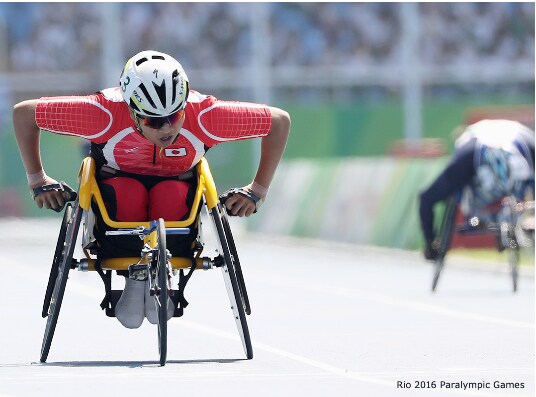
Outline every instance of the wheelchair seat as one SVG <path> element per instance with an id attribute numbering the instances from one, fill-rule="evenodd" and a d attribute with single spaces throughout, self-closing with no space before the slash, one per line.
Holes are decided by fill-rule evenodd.
<path id="1" fill-rule="evenodd" d="M 134 270 L 144 269 L 148 274 L 155 302 L 161 308 L 158 312 L 158 343 L 161 365 L 165 365 L 167 348 L 167 321 L 166 306 L 157 303 L 162 297 L 171 299 L 175 305 L 174 317 L 180 317 L 188 303 L 184 297 L 183 290 L 194 270 L 221 269 L 230 305 L 247 359 L 254 357 L 246 317 L 251 310 L 238 255 L 225 209 L 221 203 L 207 161 L 203 158 L 196 166 L 196 184 L 190 212 L 185 219 L 177 221 L 152 220 L 145 222 L 118 222 L 111 219 L 105 206 L 96 177 L 96 162 L 92 157 L 85 157 L 80 168 L 78 194 L 74 202 L 66 205 L 43 303 L 42 315 L 47 321 L 41 351 L 41 363 L 47 360 L 70 270 L 76 268 L 80 271 L 96 271 L 104 282 L 105 294 L 101 307 L 109 317 L 115 317 L 115 307 L 123 290 L 112 290 L 112 275 L 114 271 L 121 275 L 128 275 L 130 265 L 137 265 Z M 98 245 L 103 242 L 95 238 L 95 229 L 107 236 L 132 237 L 142 240 L 143 248 L 132 256 L 108 255 Z M 215 254 L 201 256 L 203 250 L 201 220 L 202 213 L 207 215 L 215 233 L 217 245 Z M 189 237 L 196 237 L 189 247 L 184 256 L 171 256 L 167 246 L 167 238 L 189 233 Z M 73 257 L 79 229 L 83 224 L 81 238 L 84 257 L 78 260 Z M 178 284 L 172 283 L 178 272 L 179 278 Z M 99 230 L 99 223 L 104 228 L 111 231 Z M 132 277 L 138 276 L 134 271 Z"/>
<path id="2" fill-rule="evenodd" d="M 107 316 L 115 317 L 115 307 L 123 290 L 112 289 L 112 271 L 116 271 L 118 275 L 129 277 L 129 266 L 140 263 L 140 253 L 144 244 L 143 240 L 138 236 L 108 236 L 107 232 L 120 229 L 149 228 L 151 222 L 119 222 L 111 219 L 106 208 L 97 180 L 96 173 L 97 168 L 95 159 L 87 156 L 82 163 L 79 175 L 79 184 L 78 198 L 80 207 L 85 211 L 82 220 L 83 227 L 82 240 L 82 246 L 86 259 L 79 262 L 79 270 L 92 271 L 98 272 L 105 286 L 105 296 L 101 305 Z M 182 300 L 183 306 L 187 305 L 183 295 L 183 290 L 193 270 L 197 268 L 203 268 L 204 263 L 202 258 L 193 258 L 197 250 L 200 255 L 201 248 L 197 243 L 199 217 L 203 199 L 217 204 L 218 197 L 206 160 L 202 159 L 196 168 L 195 192 L 189 214 L 184 220 L 163 222 L 167 228 L 190 228 L 189 235 L 167 236 L 170 240 L 175 241 L 175 250 L 169 249 L 172 254 L 170 261 L 173 270 L 180 270 L 179 290 L 171 296 L 177 308 L 175 316 L 182 316 L 182 308 L 178 301 Z M 184 273 L 182 269 L 190 269 L 189 273 Z"/>
<path id="3" fill-rule="evenodd" d="M 96 161 L 91 157 L 86 157 L 82 163 L 79 175 L 79 203 L 85 214 L 83 222 L 82 246 L 87 259 L 87 270 L 95 270 L 95 265 L 99 260 L 99 266 L 104 270 L 128 271 L 128 266 L 139 261 L 138 255 L 143 245 L 142 241 L 136 236 L 119 237 L 105 236 L 105 231 L 141 227 L 150 227 L 150 222 L 119 222 L 111 219 L 105 205 L 96 177 Z M 189 214 L 186 219 L 177 221 L 165 221 L 166 228 L 191 228 L 191 233 L 187 236 L 176 236 L 182 238 L 176 253 L 172 252 L 171 264 L 173 269 L 191 268 L 191 259 L 195 253 L 195 242 L 198 232 L 199 213 L 204 199 L 209 209 L 215 207 L 218 202 L 218 195 L 206 159 L 203 158 L 196 167 L 195 191 Z M 119 243 L 120 240 L 128 240 L 123 244 Z M 180 252 L 185 255 L 176 255 Z"/>

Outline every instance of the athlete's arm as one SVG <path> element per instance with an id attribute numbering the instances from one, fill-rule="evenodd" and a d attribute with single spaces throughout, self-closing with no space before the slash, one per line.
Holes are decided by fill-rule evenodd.
<path id="1" fill-rule="evenodd" d="M 463 149 L 461 154 L 452 159 L 443 171 L 427 189 L 420 193 L 419 200 L 419 213 L 422 231 L 426 242 L 430 243 L 435 238 L 434 225 L 434 207 L 437 203 L 445 200 L 450 196 L 462 190 L 466 185 L 470 184 L 474 175 L 473 153 L 474 145 L 468 145 L 468 147 Z"/>
<path id="2" fill-rule="evenodd" d="M 285 111 L 274 107 L 270 107 L 271 119 L 271 127 L 269 133 L 262 138 L 261 147 L 261 154 L 258 168 L 253 183 L 243 187 L 264 200 L 283 154 L 288 138 L 290 131 L 290 115 Z M 226 205 L 233 215 L 244 216 L 249 216 L 255 211 L 255 204 L 249 199 L 243 195 L 235 194 L 227 200 Z"/>
<path id="3" fill-rule="evenodd" d="M 13 113 L 13 121 L 14 131 L 21 158 L 27 174 L 29 186 L 33 189 L 48 184 L 57 183 L 57 181 L 47 176 L 43 169 L 40 153 L 40 131 L 35 119 L 35 113 L 38 100 L 28 100 L 19 103 L 14 106 Z M 60 207 L 64 204 L 64 200 L 60 192 L 56 191 L 49 191 L 38 195 L 35 199 L 36 203 L 39 208 L 56 208 Z"/>
<path id="4" fill-rule="evenodd" d="M 268 188 L 272 181 L 280 161 L 284 152 L 290 131 L 290 117 L 288 113 L 278 108 L 270 107 L 272 125 L 269 134 L 262 138 L 261 147 L 261 155 L 258 169 L 255 177 L 254 182 L 264 187 Z M 266 194 L 260 194 L 261 198 L 265 198 Z"/>

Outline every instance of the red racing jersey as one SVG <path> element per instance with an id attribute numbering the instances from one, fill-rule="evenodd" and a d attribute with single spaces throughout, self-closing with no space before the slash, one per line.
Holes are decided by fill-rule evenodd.
<path id="1" fill-rule="evenodd" d="M 184 124 L 176 141 L 164 150 L 156 146 L 138 132 L 130 116 L 128 107 L 121 95 L 119 87 L 106 89 L 96 94 L 84 96 L 44 97 L 38 101 L 36 109 L 36 122 L 40 129 L 63 135 L 80 137 L 96 144 L 108 165 L 118 170 L 136 174 L 162 176 L 175 176 L 185 172 L 194 167 L 211 147 L 223 142 L 248 139 L 266 136 L 271 128 L 271 114 L 269 108 L 265 105 L 243 102 L 224 101 L 190 90 Z"/>

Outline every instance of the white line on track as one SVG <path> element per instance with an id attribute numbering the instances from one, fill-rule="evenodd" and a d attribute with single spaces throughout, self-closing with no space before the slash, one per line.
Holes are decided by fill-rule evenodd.
<path id="1" fill-rule="evenodd" d="M 437 305 L 428 304 L 404 298 L 346 288 L 342 287 L 329 287 L 328 285 L 295 279 L 276 277 L 266 271 L 261 273 L 257 271 L 256 278 L 262 278 L 262 283 L 271 283 L 278 286 L 283 285 L 294 288 L 298 288 L 304 291 L 314 292 L 324 295 L 329 294 L 349 298 L 353 298 L 367 300 L 389 305 L 403 307 L 409 309 L 446 316 L 466 319 L 514 327 L 523 328 L 534 329 L 535 325 L 533 323 L 517 321 L 498 317 L 487 316 L 470 312 L 445 308 Z"/>
<path id="2" fill-rule="evenodd" d="M 384 372 L 372 373 L 359 373 L 306 357 L 260 342 L 253 342 L 254 349 L 261 350 L 305 365 L 319 369 L 326 373 L 340 377 L 351 379 L 358 381 L 386 386 L 395 388 L 396 382 L 392 379 L 384 379 L 384 377 L 400 377 L 401 373 L 396 372 L 388 373 Z M 168 327 L 184 327 L 210 335 L 226 339 L 240 342 L 239 338 L 236 334 L 227 332 L 182 318 L 180 322 L 172 322 L 168 323 Z M 102 298 L 102 292 L 100 289 L 89 287 L 73 280 L 69 282 L 71 292 L 93 298 Z M 447 393 L 454 393 L 459 395 L 463 395 L 485 397 L 508 397 L 512 394 L 492 393 L 482 394 L 482 391 L 458 390 L 445 389 L 440 391 Z M 440 371 L 442 375 L 453 373 L 462 375 L 466 375 L 471 371 L 468 369 L 447 369 Z M 477 372 L 481 373 L 495 373 L 501 371 L 497 369 L 492 369 L 486 370 L 478 369 Z M 420 371 L 417 373 L 433 375 L 438 373 L 437 371 Z M 520 371 L 525 372 L 525 367 Z M 204 376 L 208 375 L 203 371 Z M 222 376 L 223 372 L 218 374 Z"/>
<path id="3" fill-rule="evenodd" d="M 453 317 L 457 317 L 500 324 L 509 326 L 525 328 L 534 328 L 533 324 L 486 316 L 444 308 L 434 305 L 425 304 L 407 299 L 401 299 L 381 294 L 361 292 L 344 288 L 328 288 L 324 285 L 298 280 L 285 279 L 284 283 L 304 290 L 338 295 L 348 297 L 371 300 L 377 302 Z M 395 389 L 396 383 L 392 378 L 398 378 L 407 373 L 426 375 L 437 375 L 439 371 L 441 375 L 454 374 L 467 375 L 472 369 L 439 369 L 435 371 L 400 372 L 380 372 L 360 373 L 352 371 L 300 355 L 260 342 L 254 342 L 253 345 L 255 349 L 276 355 L 320 370 L 327 374 L 363 382 L 385 386 Z M 214 336 L 235 341 L 240 341 L 237 335 L 182 318 L 180 322 L 169 322 L 168 327 L 185 327 Z M 74 280 L 70 280 L 70 292 L 97 299 L 102 298 L 102 290 L 79 283 Z M 451 389 L 442 389 L 441 392 L 452 394 L 485 397 L 508 397 L 513 395 L 487 391 Z M 41 280 L 41 276 L 33 272 L 31 266 L 20 264 L 9 269 L 23 272 L 28 276 Z M 504 374 L 503 370 L 495 369 L 475 369 L 478 374 L 491 374 L 499 372 Z M 506 370 L 513 373 L 525 372 L 533 369 L 523 368 L 514 369 L 510 368 Z M 0 266 L 9 264 L 4 258 L 0 257 Z M 269 274 L 262 275 L 264 282 L 268 282 Z M 283 281 L 279 278 L 269 281 L 276 282 L 280 285 Z M 214 375 L 226 376 L 223 373 L 215 372 Z M 11 397 L 6 395 L 0 395 L 0 397 Z"/>

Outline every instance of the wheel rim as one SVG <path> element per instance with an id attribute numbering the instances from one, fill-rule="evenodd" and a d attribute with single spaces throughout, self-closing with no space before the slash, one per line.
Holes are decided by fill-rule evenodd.
<path id="1" fill-rule="evenodd" d="M 77 203 L 74 207 L 71 218 L 67 226 L 66 237 L 66 242 L 68 238 L 69 244 L 64 245 L 63 259 L 62 259 L 52 294 L 46 326 L 42 344 L 41 355 L 40 361 L 45 362 L 48 356 L 54 334 L 58 319 L 64 294 L 75 246 L 82 214 L 82 210 Z"/>

